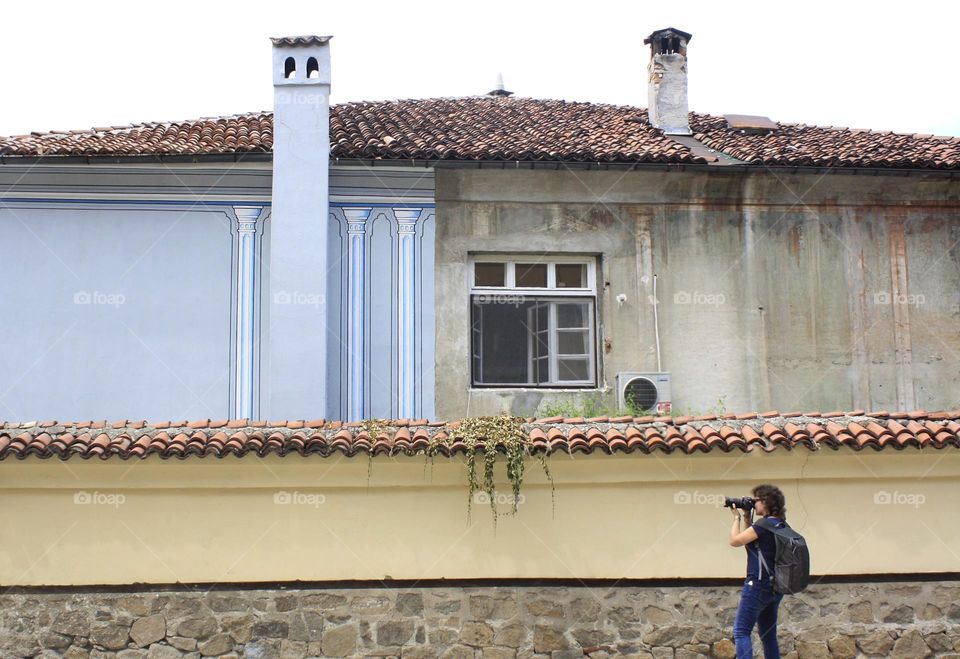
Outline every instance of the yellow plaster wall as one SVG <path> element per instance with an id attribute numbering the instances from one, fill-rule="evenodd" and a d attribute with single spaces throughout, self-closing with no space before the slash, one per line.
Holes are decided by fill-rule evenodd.
<path id="1" fill-rule="evenodd" d="M 129 461 L 31 460 L 0 462 L 0 585 L 40 585 L 365 579 L 416 579 L 496 577 L 589 578 L 736 577 L 743 573 L 745 553 L 726 544 L 731 515 L 715 503 L 723 494 L 744 495 L 756 482 L 777 482 L 788 496 L 788 520 L 809 539 L 815 574 L 960 572 L 960 451 L 913 450 L 854 453 L 845 449 L 812 454 L 806 451 L 740 454 L 678 455 L 554 456 L 549 462 L 556 481 L 555 507 L 537 461 L 530 460 L 518 516 L 501 515 L 495 530 L 488 507 L 476 503 L 467 522 L 464 460 L 437 459 L 431 468 L 420 458 L 374 458 L 369 482 L 367 458 L 288 457 Z"/>

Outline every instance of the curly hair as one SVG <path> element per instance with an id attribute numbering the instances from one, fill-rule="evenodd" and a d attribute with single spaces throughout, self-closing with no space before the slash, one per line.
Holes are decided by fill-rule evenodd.
<path id="1" fill-rule="evenodd" d="M 768 517 L 775 517 L 782 520 L 786 519 L 785 497 L 781 490 L 773 484 L 760 484 L 753 488 L 752 493 L 754 497 L 764 502 Z"/>

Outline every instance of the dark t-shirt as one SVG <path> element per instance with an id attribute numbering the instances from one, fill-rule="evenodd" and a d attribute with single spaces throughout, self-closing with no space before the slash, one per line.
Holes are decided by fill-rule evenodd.
<path id="1" fill-rule="evenodd" d="M 758 555 L 758 551 L 762 551 L 767 567 L 762 570 L 762 580 L 767 581 L 772 577 L 767 570 L 773 570 L 776 552 L 776 542 L 774 534 L 769 530 L 754 522 L 752 526 L 758 536 L 758 540 L 745 545 L 747 552 L 747 579 L 761 579 L 761 565 Z M 781 520 L 770 516 L 767 520 L 779 526 Z"/>

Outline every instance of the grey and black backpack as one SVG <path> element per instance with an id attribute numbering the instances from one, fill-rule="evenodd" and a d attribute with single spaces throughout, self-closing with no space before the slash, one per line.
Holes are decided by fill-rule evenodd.
<path id="1" fill-rule="evenodd" d="M 798 593 L 806 588 L 809 582 L 810 572 L 810 560 L 808 547 L 804 537 L 789 527 L 785 521 L 776 524 L 762 517 L 756 523 L 774 534 L 776 545 L 775 563 L 772 572 L 758 547 L 758 556 L 765 571 L 772 574 L 773 588 L 774 592 L 786 594 Z"/>

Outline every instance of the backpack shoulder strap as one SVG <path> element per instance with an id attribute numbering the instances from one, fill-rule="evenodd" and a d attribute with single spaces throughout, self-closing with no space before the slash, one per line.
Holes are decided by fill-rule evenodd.
<path id="1" fill-rule="evenodd" d="M 777 525 L 770 521 L 765 517 L 758 519 L 755 523 L 763 528 L 772 532 L 776 534 L 778 531 L 782 531 L 789 527 L 785 521 L 781 520 L 780 524 L 782 524 L 782 526 Z"/>

